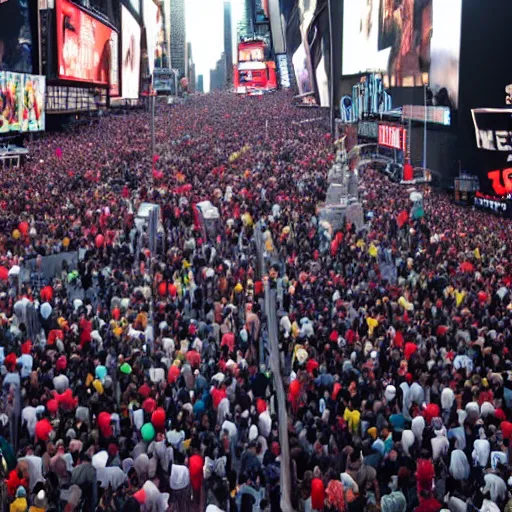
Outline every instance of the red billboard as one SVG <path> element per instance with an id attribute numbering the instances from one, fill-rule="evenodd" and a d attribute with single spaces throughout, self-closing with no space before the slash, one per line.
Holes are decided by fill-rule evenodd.
<path id="1" fill-rule="evenodd" d="M 402 127 L 397 125 L 385 124 L 379 124 L 378 137 L 378 144 L 382 146 L 387 147 L 398 150 L 406 151 L 407 138 L 407 134 L 406 130 Z"/>
<path id="2" fill-rule="evenodd" d="M 85 82 L 105 86 L 110 85 L 111 95 L 119 95 L 118 62 L 118 36 L 117 32 L 93 17 L 68 0 L 57 0 L 56 5 L 57 31 L 58 79 Z"/>
<path id="3" fill-rule="evenodd" d="M 242 42 L 238 44 L 238 62 L 250 62 L 259 61 L 263 62 L 265 59 L 265 43 L 262 41 L 254 41 L 250 42 Z"/>

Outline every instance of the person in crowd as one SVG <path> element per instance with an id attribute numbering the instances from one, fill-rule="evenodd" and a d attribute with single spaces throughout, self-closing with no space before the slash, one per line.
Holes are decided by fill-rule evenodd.
<path id="1" fill-rule="evenodd" d="M 511 509 L 512 383 L 512 285 L 511 235 L 501 219 L 454 206 L 447 197 L 424 186 L 424 215 L 412 217 L 408 191 L 368 167 L 359 172 L 359 194 L 368 217 L 360 231 L 349 219 L 335 230 L 321 223 L 317 208 L 326 199 L 327 175 L 337 155 L 325 118 L 308 122 L 306 111 L 295 107 L 286 92 L 268 96 L 242 98 L 226 94 L 199 95 L 185 105 L 157 108 L 156 155 L 148 155 L 147 112 L 104 117 L 100 123 L 71 134 L 48 134 L 31 144 L 30 156 L 16 175 L 0 168 L 0 427 L 1 471 L 10 511 L 259 511 L 282 509 L 281 468 L 290 464 L 292 507 L 304 511 L 382 511 L 500 510 Z M 275 376 L 270 371 L 264 276 L 276 297 L 278 342 L 288 410 L 277 409 Z M 153 231 L 137 214 L 143 202 L 160 206 L 160 225 Z M 285 458 L 278 431 L 283 412 L 288 416 L 289 460 Z M 219 217 L 207 223 L 196 205 L 209 200 Z"/>

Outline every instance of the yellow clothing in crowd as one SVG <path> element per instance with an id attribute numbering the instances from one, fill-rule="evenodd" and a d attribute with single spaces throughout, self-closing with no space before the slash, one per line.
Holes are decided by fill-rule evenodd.
<path id="1" fill-rule="evenodd" d="M 349 429 L 352 434 L 357 434 L 360 425 L 360 421 L 361 415 L 359 411 L 355 410 L 351 411 L 346 407 L 344 414 L 344 419 L 347 424 Z"/>
<path id="2" fill-rule="evenodd" d="M 23 497 L 21 498 L 17 498 L 10 506 L 10 512 L 27 512 L 28 506 L 27 498 Z"/>

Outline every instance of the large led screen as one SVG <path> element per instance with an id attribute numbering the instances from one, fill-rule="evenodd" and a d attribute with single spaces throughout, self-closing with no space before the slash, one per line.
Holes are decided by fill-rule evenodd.
<path id="1" fill-rule="evenodd" d="M 21 110 L 23 87 L 23 75 L 18 73 L 5 72 L 0 74 L 0 133 L 6 133 L 10 131 L 20 131 L 21 127 Z"/>
<path id="2" fill-rule="evenodd" d="M 30 23 L 28 2 L 25 0 L 5 0 L 0 2 L 0 71 L 9 71 L 27 73 L 32 72 L 32 40 Z"/>
<path id="3" fill-rule="evenodd" d="M 45 130 L 45 94 L 46 84 L 44 76 L 7 72 L 0 72 L 0 133 L 17 132 L 33 132 Z"/>
<path id="4" fill-rule="evenodd" d="M 428 83 L 435 94 L 445 95 L 453 107 L 458 103 L 460 43 L 462 0 L 344 0 L 343 29 L 343 54 L 342 67 L 344 76 L 368 72 L 377 72 L 384 73 L 389 86 L 418 86 Z"/>
<path id="5" fill-rule="evenodd" d="M 141 28 L 135 19 L 130 13 L 126 7 L 122 6 L 122 57 L 121 61 L 122 77 L 122 98 L 135 99 L 139 97 L 140 59 L 141 61 Z"/>
<path id="6" fill-rule="evenodd" d="M 114 96 L 119 95 L 118 62 L 118 33 L 85 12 L 68 0 L 56 0 L 57 32 L 58 78 L 66 80 L 85 82 L 101 85 L 110 85 L 110 93 Z"/>
<path id="7" fill-rule="evenodd" d="M 143 18 L 147 40 L 146 41 L 148 58 L 149 72 L 152 76 L 155 65 L 154 61 L 156 52 L 158 35 L 160 31 L 160 26 L 161 22 L 159 9 L 153 0 L 143 0 Z"/>
<path id="8" fill-rule="evenodd" d="M 45 107 L 46 77 L 44 76 L 27 74 L 23 76 L 23 86 L 21 104 L 21 112 L 20 116 L 21 122 L 21 132 L 30 132 L 43 131 L 45 128 Z"/>

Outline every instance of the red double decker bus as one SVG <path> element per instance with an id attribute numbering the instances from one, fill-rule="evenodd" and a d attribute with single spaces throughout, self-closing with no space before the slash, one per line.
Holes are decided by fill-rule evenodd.
<path id="1" fill-rule="evenodd" d="M 238 44 L 238 62 L 234 67 L 234 81 L 235 92 L 242 94 L 258 94 L 277 89 L 276 63 L 270 59 L 268 47 L 264 41 L 258 40 L 251 40 L 242 42 Z"/>

